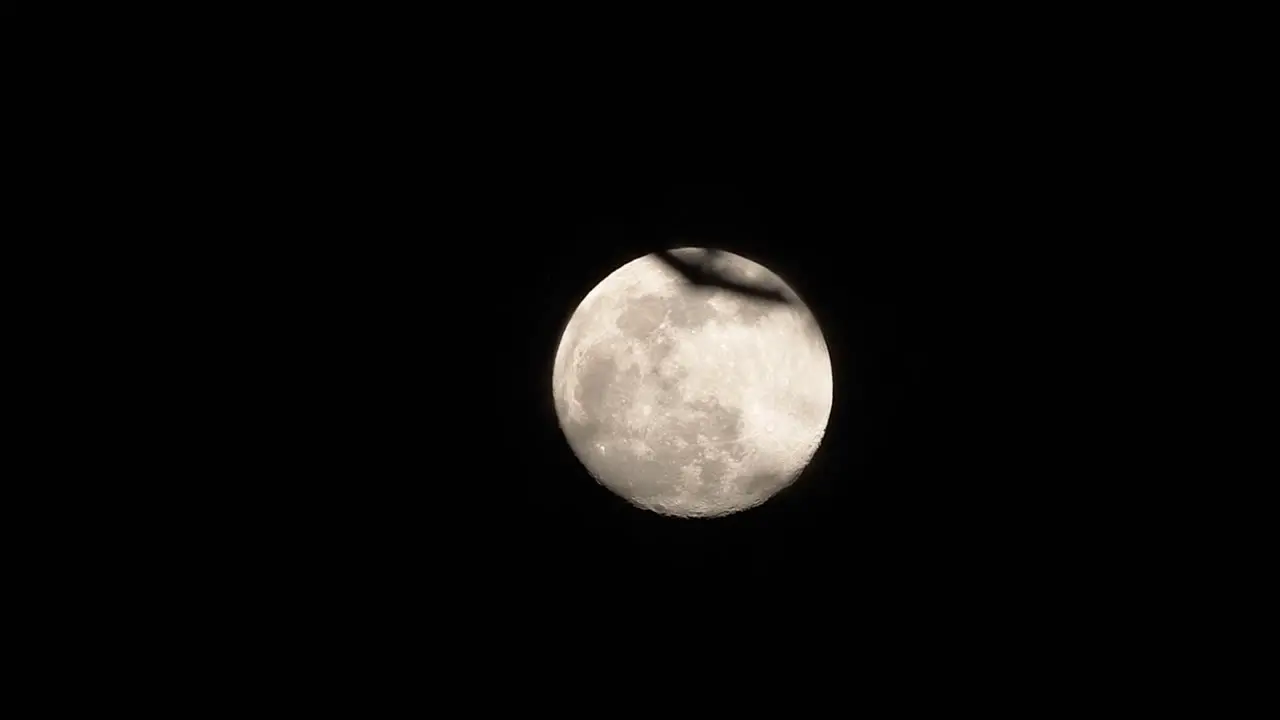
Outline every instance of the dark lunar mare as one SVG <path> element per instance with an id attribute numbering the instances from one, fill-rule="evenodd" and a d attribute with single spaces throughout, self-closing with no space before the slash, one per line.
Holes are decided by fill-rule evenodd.
<path id="1" fill-rule="evenodd" d="M 584 368 L 579 374 L 575 398 L 585 413 L 585 420 L 565 418 L 572 439 L 588 448 L 596 441 L 597 437 L 605 428 L 602 423 L 603 418 L 609 414 L 612 401 L 611 392 L 618 384 L 620 373 L 615 361 L 609 356 L 593 352 L 588 355 Z"/>
<path id="2" fill-rule="evenodd" d="M 624 337 L 640 340 L 646 339 L 653 334 L 662 323 L 666 316 L 669 308 L 669 300 L 660 296 L 651 294 L 642 296 L 627 302 L 625 308 L 615 322 L 616 327 Z"/>
<path id="3" fill-rule="evenodd" d="M 665 319 L 674 327 L 687 330 L 701 327 L 721 315 L 709 301 L 716 297 L 726 297 L 737 301 L 738 308 L 732 317 L 735 324 L 756 325 L 776 310 L 776 305 L 746 297 L 738 297 L 728 293 L 692 286 L 688 286 L 670 296 L 648 294 L 627 302 L 627 306 L 617 319 L 616 326 L 624 336 L 641 340 L 649 339 Z"/>

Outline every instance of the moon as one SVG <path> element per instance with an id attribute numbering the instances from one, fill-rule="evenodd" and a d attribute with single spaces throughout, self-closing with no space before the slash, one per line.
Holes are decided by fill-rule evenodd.
<path id="1" fill-rule="evenodd" d="M 687 247 L 669 251 L 672 256 L 729 280 L 777 293 L 785 302 L 760 299 L 720 287 L 692 283 L 656 254 L 640 257 L 615 270 L 586 295 L 568 321 L 558 346 L 552 373 L 552 394 L 559 424 L 572 451 L 598 483 L 640 508 L 671 516 L 712 518 L 756 507 L 793 482 L 810 462 L 825 432 L 833 401 L 833 379 L 829 351 L 813 314 L 782 279 L 758 263 L 729 252 Z"/>

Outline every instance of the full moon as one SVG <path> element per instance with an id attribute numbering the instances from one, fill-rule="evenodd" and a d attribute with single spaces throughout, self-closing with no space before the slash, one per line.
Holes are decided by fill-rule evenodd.
<path id="1" fill-rule="evenodd" d="M 637 506 L 664 515 L 713 518 L 760 505 L 797 478 L 817 451 L 831 412 L 834 381 L 827 347 L 814 316 L 792 289 L 767 268 L 733 253 L 683 247 L 669 253 L 680 261 L 714 273 L 716 277 L 777 293 L 782 302 L 692 282 L 657 255 L 641 256 L 613 272 L 587 294 L 569 320 L 556 352 L 552 381 L 553 397 L 559 423 L 574 454 L 600 484 Z"/>

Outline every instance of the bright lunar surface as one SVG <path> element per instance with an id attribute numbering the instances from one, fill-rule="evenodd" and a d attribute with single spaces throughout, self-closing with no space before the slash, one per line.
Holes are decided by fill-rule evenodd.
<path id="1" fill-rule="evenodd" d="M 796 479 L 817 450 L 831 412 L 833 393 L 832 369 L 827 347 L 813 315 L 783 281 L 761 265 L 731 253 L 683 247 L 670 254 L 693 265 L 711 268 L 719 277 L 780 292 L 789 302 L 773 302 L 715 287 L 694 284 L 654 254 L 639 258 L 616 270 L 586 295 L 565 328 L 555 359 L 552 382 L 556 414 L 572 450 L 598 482 L 635 505 L 664 514 L 705 518 L 732 513 L 760 504 Z"/>

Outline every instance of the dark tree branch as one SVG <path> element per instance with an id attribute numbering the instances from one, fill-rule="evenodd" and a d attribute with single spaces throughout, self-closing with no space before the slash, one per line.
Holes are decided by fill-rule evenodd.
<path id="1" fill-rule="evenodd" d="M 670 251 L 661 251 L 656 253 L 657 257 L 691 283 L 695 285 L 718 288 L 763 301 L 784 304 L 789 304 L 791 300 L 776 289 L 743 283 L 727 277 L 714 269 L 709 261 L 710 256 L 720 251 L 707 250 L 708 260 L 698 263 L 693 263 L 678 257 Z"/>

